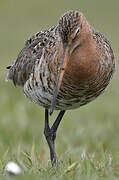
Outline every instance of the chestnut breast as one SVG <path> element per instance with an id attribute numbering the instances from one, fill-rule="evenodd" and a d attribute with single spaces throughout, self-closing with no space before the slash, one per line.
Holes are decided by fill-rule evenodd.
<path id="1" fill-rule="evenodd" d="M 97 71 L 99 60 L 99 56 L 97 52 L 95 43 L 92 43 L 84 42 L 83 45 L 81 45 L 75 48 L 69 58 L 68 63 L 66 70 L 66 73 L 74 80 L 80 82 L 85 81 L 95 76 Z"/>

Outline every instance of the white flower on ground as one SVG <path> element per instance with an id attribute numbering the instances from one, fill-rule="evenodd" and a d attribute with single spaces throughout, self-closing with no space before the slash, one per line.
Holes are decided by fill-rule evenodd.
<path id="1" fill-rule="evenodd" d="M 13 175 L 17 175 L 21 173 L 21 169 L 16 163 L 12 162 L 8 162 L 5 168 L 5 171 L 9 174 Z"/>

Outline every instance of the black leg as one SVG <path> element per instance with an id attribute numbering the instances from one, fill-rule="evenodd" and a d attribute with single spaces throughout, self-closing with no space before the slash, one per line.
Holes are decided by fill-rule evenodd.
<path id="1" fill-rule="evenodd" d="M 44 134 L 46 138 L 48 145 L 50 149 L 50 156 L 52 164 L 53 165 L 58 163 L 57 154 L 56 156 L 55 148 L 55 144 L 56 132 L 63 116 L 65 112 L 66 111 L 60 111 L 59 115 L 58 116 L 53 124 L 51 128 L 50 129 L 49 122 L 49 114 L 48 109 L 45 109 L 45 123 Z"/>

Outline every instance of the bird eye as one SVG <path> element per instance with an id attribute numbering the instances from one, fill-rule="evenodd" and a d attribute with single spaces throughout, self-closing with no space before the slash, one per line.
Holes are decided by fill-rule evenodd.
<path id="1" fill-rule="evenodd" d="M 76 35 L 79 35 L 80 33 L 80 28 L 78 28 L 76 32 Z"/>

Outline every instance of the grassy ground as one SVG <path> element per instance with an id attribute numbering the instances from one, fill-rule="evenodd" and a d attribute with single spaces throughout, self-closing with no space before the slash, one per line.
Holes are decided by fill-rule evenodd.
<path id="1" fill-rule="evenodd" d="M 119 26 L 118 22 L 119 14 L 118 10 L 119 2 L 114 2 L 110 0 L 107 5 L 104 1 L 95 1 L 93 0 L 87 4 L 83 1 L 64 1 L 57 2 L 53 0 L 51 4 L 47 4 L 49 1 L 28 0 L 30 1 L 22 1 L 9 0 L 0 2 L 0 20 L 1 24 L 0 31 L 0 176 L 3 177 L 5 172 L 4 170 L 7 162 L 12 161 L 17 162 L 23 170 L 23 174 L 16 179 L 54 179 L 83 179 L 96 180 L 101 178 L 102 179 L 114 180 L 119 179 L 119 107 L 118 95 L 119 83 L 118 58 L 119 54 L 118 49 L 118 30 Z M 12 83 L 5 83 L 4 81 L 7 70 L 4 68 L 11 63 L 12 59 L 16 58 L 19 51 L 23 46 L 26 39 L 34 33 L 41 30 L 43 28 L 56 24 L 60 15 L 68 9 L 81 9 L 85 14 L 89 20 L 90 23 L 105 34 L 112 44 L 117 60 L 117 70 L 113 80 L 110 86 L 107 90 L 104 95 L 88 105 L 79 109 L 67 112 L 58 130 L 56 142 L 56 148 L 60 163 L 60 168 L 57 170 L 52 168 L 49 159 L 49 152 L 47 144 L 43 135 L 44 119 L 44 112 L 43 108 L 37 106 L 28 101 L 23 94 L 21 89 L 13 87 Z M 58 113 L 56 111 L 51 119 L 51 124 Z"/>

